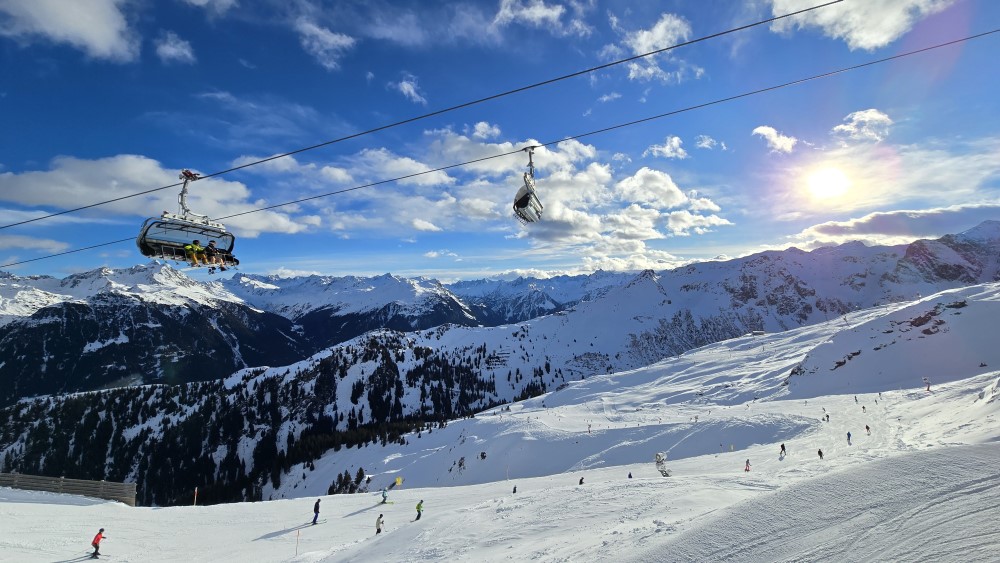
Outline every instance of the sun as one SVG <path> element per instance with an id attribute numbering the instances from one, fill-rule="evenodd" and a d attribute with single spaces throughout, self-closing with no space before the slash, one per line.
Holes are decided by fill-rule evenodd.
<path id="1" fill-rule="evenodd" d="M 824 168 L 811 173 L 807 178 L 807 185 L 810 193 L 814 199 L 821 200 L 836 198 L 846 193 L 850 185 L 850 181 L 844 173 L 836 168 Z"/>

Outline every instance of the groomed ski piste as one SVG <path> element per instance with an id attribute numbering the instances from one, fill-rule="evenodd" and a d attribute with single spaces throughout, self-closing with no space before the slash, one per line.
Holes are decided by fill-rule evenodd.
<path id="1" fill-rule="evenodd" d="M 91 537 L 103 526 L 108 536 L 101 548 L 112 561 L 368 562 L 460 561 L 997 561 L 1000 545 L 1000 343 L 1000 284 L 951 290 L 915 301 L 860 311 L 817 325 L 780 333 L 744 337 L 713 344 L 639 370 L 590 377 L 534 399 L 490 410 L 408 439 L 408 445 L 371 446 L 326 454 L 311 472 L 297 466 L 281 488 L 267 492 L 280 500 L 201 507 L 140 507 L 56 494 L 0 489 L 0 561 L 85 561 Z M 325 496 L 326 489 L 339 473 L 360 467 L 372 477 L 367 494 Z M 656 452 L 666 452 L 672 476 L 662 477 L 652 463 Z M 379 491 L 399 477 L 405 480 L 389 492 L 390 505 L 380 505 Z M 310 526 L 315 498 L 322 498 L 321 525 Z M 384 513 L 384 532 L 375 537 L 375 520 Z M 419 500 L 425 501 L 422 519 L 414 521 Z"/>

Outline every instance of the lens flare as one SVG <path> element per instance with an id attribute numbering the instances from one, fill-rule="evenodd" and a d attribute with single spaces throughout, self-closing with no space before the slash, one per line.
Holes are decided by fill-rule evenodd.
<path id="1" fill-rule="evenodd" d="M 834 168 L 824 168 L 811 173 L 807 178 L 807 185 L 812 198 L 818 200 L 825 200 L 835 198 L 844 195 L 850 186 L 850 181 L 847 177 L 841 170 Z"/>

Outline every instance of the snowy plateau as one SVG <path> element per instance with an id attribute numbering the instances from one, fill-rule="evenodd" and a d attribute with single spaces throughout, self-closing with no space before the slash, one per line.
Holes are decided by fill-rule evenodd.
<path id="1" fill-rule="evenodd" d="M 274 366 L 246 363 L 214 378 L 168 386 L 165 381 L 15 398 L 0 411 L 0 449 L 5 469 L 48 474 L 61 467 L 74 477 L 137 481 L 142 507 L 50 493 L 0 489 L 0 561 L 83 561 L 97 528 L 106 528 L 101 551 L 113 561 L 696 561 L 997 561 L 1000 550 L 1000 337 L 1000 229 L 992 222 L 960 234 L 892 249 L 848 245 L 809 252 L 770 252 L 730 261 L 694 264 L 673 271 L 445 285 L 429 280 L 236 277 L 203 285 L 163 265 L 83 274 L 71 280 L 0 277 L 0 307 L 7 339 L 53 322 L 60 307 L 85 307 L 112 294 L 195 316 L 199 305 L 230 307 L 228 316 L 209 317 L 236 325 L 255 313 L 275 316 L 261 325 L 311 353 Z M 453 320 L 409 330 L 383 326 L 331 344 L 310 331 L 330 334 L 328 320 L 373 312 L 419 325 L 429 316 L 443 315 Z M 136 345 L 135 329 L 103 322 L 78 339 L 82 354 Z M 218 503 L 191 507 L 197 484 Z M 4 364 L 44 361 L 40 356 L 2 357 Z M 670 476 L 662 476 L 652 460 L 664 452 Z M 320 524 L 311 526 L 315 499 L 321 499 Z M 145 314 L 143 323 L 173 322 L 163 315 Z M 376 536 L 375 523 L 381 513 L 385 530 Z"/>

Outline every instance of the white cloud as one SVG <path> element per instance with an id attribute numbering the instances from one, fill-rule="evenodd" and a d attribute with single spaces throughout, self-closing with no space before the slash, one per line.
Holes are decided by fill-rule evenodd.
<path id="1" fill-rule="evenodd" d="M 496 143 L 482 143 L 448 129 L 428 131 L 427 134 L 435 138 L 427 148 L 435 163 L 444 165 L 481 159 L 500 154 L 513 152 L 529 146 L 536 146 L 533 157 L 536 168 L 540 171 L 568 170 L 576 163 L 595 158 L 597 154 L 596 147 L 573 140 L 559 142 L 554 149 L 549 146 L 538 146 L 538 140 L 528 139 L 515 143 L 508 142 Z M 495 175 L 525 170 L 528 161 L 527 154 L 490 159 L 470 164 L 462 169 Z"/>
<path id="2" fill-rule="evenodd" d="M 423 45 L 431 41 L 428 32 L 430 28 L 418 19 L 417 15 L 408 11 L 403 11 L 399 6 L 388 12 L 374 12 L 370 14 L 364 33 L 367 36 L 383 41 L 388 40 L 404 46 L 413 47 Z"/>
<path id="3" fill-rule="evenodd" d="M 669 47 L 686 40 L 690 37 L 692 30 L 689 23 L 683 18 L 674 14 L 664 13 L 657 22 L 650 29 L 634 31 L 627 34 L 624 43 L 629 47 L 633 54 L 637 55 Z"/>
<path id="4" fill-rule="evenodd" d="M 915 238 L 935 238 L 948 234 L 957 233 L 973 227 L 984 221 L 997 219 L 1000 215 L 1000 201 L 990 203 L 959 205 L 918 210 L 901 210 L 872 213 L 859 218 L 845 221 L 832 221 L 810 226 L 795 237 L 804 240 L 812 239 L 842 242 L 849 240 L 865 240 L 882 244 L 887 244 L 883 241 L 903 237 L 911 240 Z"/>
<path id="5" fill-rule="evenodd" d="M 300 43 L 305 51 L 311 55 L 325 68 L 330 71 L 338 69 L 340 65 L 340 60 L 345 54 L 350 49 L 355 45 L 356 40 L 350 36 L 330 31 L 305 18 L 301 18 L 295 22 L 295 29 L 299 33 Z"/>
<path id="6" fill-rule="evenodd" d="M 176 63 L 185 64 L 193 64 L 196 60 L 191 44 L 187 41 L 180 38 L 177 34 L 172 31 L 167 31 L 158 38 L 155 43 L 157 55 L 164 64 Z"/>
<path id="7" fill-rule="evenodd" d="M 693 191 L 688 193 L 689 201 L 688 208 L 693 211 L 705 211 L 718 212 L 722 210 L 719 205 L 707 198 L 702 197 L 698 197 L 697 192 Z"/>
<path id="8" fill-rule="evenodd" d="M 639 55 L 667 48 L 687 40 L 692 32 L 690 25 L 684 18 L 665 12 L 651 28 L 627 32 L 622 42 L 632 55 Z M 690 75 L 700 77 L 704 72 L 702 68 L 683 62 L 669 52 L 656 55 L 650 55 L 639 60 L 626 63 L 630 79 L 644 81 L 656 80 L 666 83 L 679 83 Z M 678 67 L 672 71 L 667 71 L 660 66 L 660 61 L 671 61 Z M 615 50 L 606 46 L 601 52 L 607 56 L 614 54 Z"/>
<path id="9" fill-rule="evenodd" d="M 957 0 L 893 0 L 881 1 L 846 2 L 810 11 L 797 16 L 776 21 L 770 26 L 774 32 L 787 33 L 794 29 L 813 27 L 819 28 L 828 37 L 845 40 L 850 49 L 874 50 L 886 46 L 905 34 L 920 20 L 943 10 Z M 776 16 L 815 6 L 814 0 L 771 0 L 772 13 Z"/>
<path id="10" fill-rule="evenodd" d="M 672 233 L 677 236 L 686 236 L 693 232 L 696 234 L 704 234 L 711 231 L 711 227 L 726 225 L 733 225 L 730 221 L 715 215 L 698 215 L 686 210 L 680 210 L 669 213 L 668 218 L 668 225 Z"/>
<path id="11" fill-rule="evenodd" d="M 543 220 L 527 229 L 518 228 L 512 220 L 510 208 L 528 158 L 522 153 L 489 160 L 454 170 L 454 178 L 439 172 L 407 180 L 409 190 L 391 184 L 340 194 L 329 202 L 330 209 L 323 214 L 325 227 L 345 236 L 368 232 L 386 236 L 403 236 L 417 232 L 507 232 L 550 254 L 571 253 L 592 264 L 624 264 L 663 268 L 675 262 L 673 257 L 648 247 L 645 242 L 671 236 L 692 235 L 729 222 L 709 214 L 719 211 L 718 205 L 692 191 L 685 196 L 666 173 L 646 168 L 617 182 L 610 164 L 595 160 L 600 157 L 596 148 L 571 139 L 554 146 L 535 149 L 536 182 L 545 211 Z M 447 129 L 424 132 L 429 141 L 420 156 L 403 157 L 385 149 L 368 149 L 337 162 L 360 184 L 481 157 L 517 151 L 517 147 L 537 144 L 531 139 L 520 142 L 492 142 L 473 137 L 474 125 L 464 127 L 466 136 Z M 296 177 L 316 176 L 320 165 L 291 163 L 306 171 L 274 172 L 274 179 L 284 182 Z M 445 251 L 433 250 L 426 257 L 445 258 Z M 683 207 L 685 214 L 668 214 Z"/>
<path id="12" fill-rule="evenodd" d="M 327 187 L 331 184 L 339 186 L 355 182 L 349 171 L 341 167 L 330 165 L 319 165 L 312 163 L 302 164 L 292 155 L 267 160 L 263 157 L 251 155 L 243 155 L 229 163 L 232 168 L 249 165 L 243 171 L 278 178 L 288 183 L 292 177 L 298 177 L 304 181 L 304 187 Z"/>
<path id="13" fill-rule="evenodd" d="M 447 250 L 441 250 L 439 251 L 429 251 L 423 254 L 424 257 L 430 258 L 434 259 L 444 257 L 458 258 L 459 255 L 457 253 Z"/>
<path id="14" fill-rule="evenodd" d="M 492 24 L 494 28 L 502 28 L 514 23 L 547 30 L 555 36 L 572 36 L 586 37 L 592 33 L 593 29 L 581 19 L 582 12 L 586 11 L 586 6 L 577 3 L 573 6 L 577 16 L 564 23 L 562 18 L 566 13 L 566 7 L 560 4 L 546 4 L 545 0 L 501 0 L 497 13 L 494 17 Z"/>
<path id="15" fill-rule="evenodd" d="M 155 160 L 140 155 L 119 155 L 95 160 L 61 157 L 54 159 L 49 170 L 18 173 L 0 173 L 0 200 L 24 206 L 40 206 L 62 209 L 75 206 L 76 202 L 104 201 L 147 191 L 154 187 L 178 183 L 176 169 L 168 170 Z M 250 190 L 243 183 L 215 178 L 205 178 L 189 187 L 188 206 L 195 212 L 215 218 L 254 209 L 267 204 L 263 200 L 252 198 Z M 293 233 L 303 231 L 312 220 L 304 216 L 292 217 L 285 211 L 263 211 L 225 221 L 228 227 L 241 236 L 256 236 L 262 232 L 278 232 Z M 102 206 L 102 215 L 135 216 L 145 217 L 159 214 L 162 210 L 176 210 L 179 187 L 167 190 L 159 190 L 140 196 L 127 198 Z M 87 215 L 77 215 L 82 220 Z"/>
<path id="16" fill-rule="evenodd" d="M 632 204 L 620 211 L 608 213 L 604 218 L 604 223 L 611 231 L 611 235 L 621 239 L 627 239 L 644 241 L 665 238 L 666 235 L 657 230 L 657 224 L 661 216 L 659 211 L 636 204 Z"/>
<path id="17" fill-rule="evenodd" d="M 935 239 L 948 234 L 957 234 L 974 227 L 985 221 L 995 221 L 1000 214 L 1000 201 L 990 203 L 962 205 L 916 210 L 901 210 L 872 213 L 859 218 L 842 221 L 832 221 L 814 225 L 788 237 L 788 241 L 781 244 L 767 245 L 763 248 L 777 250 L 794 247 L 804 250 L 810 250 L 857 241 L 869 246 L 886 246 L 907 245 L 918 239 Z"/>
<path id="18" fill-rule="evenodd" d="M 888 136 L 890 127 L 894 123 L 886 114 L 876 109 L 869 109 L 853 112 L 844 118 L 845 123 L 835 126 L 832 131 L 835 134 L 851 140 L 880 142 Z"/>
<path id="19" fill-rule="evenodd" d="M 681 147 L 682 141 L 678 136 L 668 136 L 665 140 L 664 144 L 660 145 L 652 145 L 644 151 L 643 156 L 653 155 L 665 158 L 682 159 L 688 158 L 688 153 Z"/>
<path id="20" fill-rule="evenodd" d="M 618 99 L 622 97 L 620 93 L 614 92 L 608 94 L 600 96 L 597 101 L 604 103 Z"/>
<path id="21" fill-rule="evenodd" d="M 180 113 L 154 113 L 147 116 L 147 120 L 154 121 L 178 134 L 189 135 L 199 142 L 226 149 L 231 154 L 258 153 L 278 147 L 300 146 L 313 143 L 319 138 L 325 138 L 332 131 L 344 132 L 351 129 L 337 116 L 286 99 L 267 94 L 251 97 L 238 97 L 229 92 L 221 91 L 209 91 L 195 94 L 196 101 L 205 103 L 189 104 L 193 109 Z M 212 131 L 212 135 L 205 135 L 206 130 Z"/>
<path id="22" fill-rule="evenodd" d="M 127 0 L 93 0 L 86 2 L 58 0 L 0 0 L 0 35 L 13 38 L 26 44 L 41 39 L 58 44 L 67 44 L 83 51 L 90 57 L 118 62 L 128 62 L 137 59 L 140 49 L 140 44 L 137 34 L 129 26 L 124 9 L 131 3 Z"/>
<path id="23" fill-rule="evenodd" d="M 366 82 L 371 83 L 375 77 L 375 75 L 372 71 L 368 71 L 365 76 Z"/>
<path id="24" fill-rule="evenodd" d="M 474 197 L 465 192 L 458 201 L 458 211 L 459 215 L 471 219 L 493 219 L 497 214 L 497 204 L 492 200 L 480 197 Z M 470 191 L 475 188 L 470 184 Z"/>
<path id="25" fill-rule="evenodd" d="M 326 275 L 325 273 L 318 270 L 313 270 L 291 269 L 284 267 L 281 267 L 268 271 L 266 275 L 272 275 L 281 278 L 289 278 Z"/>
<path id="26" fill-rule="evenodd" d="M 242 58 L 238 58 L 238 63 L 242 66 L 248 69 L 252 70 L 257 68 L 256 65 L 247 60 Z"/>
<path id="27" fill-rule="evenodd" d="M 302 165 L 296 160 L 294 156 L 286 156 L 252 165 L 246 168 L 247 171 L 257 173 L 273 173 L 282 174 L 301 170 Z M 231 167 L 239 167 L 258 162 L 276 154 L 265 157 L 250 155 L 242 155 L 230 162 Z"/>
<path id="28" fill-rule="evenodd" d="M 403 78 L 398 82 L 392 82 L 388 83 L 389 87 L 398 91 L 404 95 L 407 99 L 419 104 L 426 105 L 428 100 L 421 94 L 417 81 L 417 77 L 405 72 Z"/>
<path id="29" fill-rule="evenodd" d="M 720 145 L 718 141 L 711 137 L 707 135 L 697 135 L 695 145 L 698 148 L 711 150 Z M 724 142 L 720 148 L 725 151 L 726 148 Z"/>
<path id="30" fill-rule="evenodd" d="M 215 15 L 219 15 L 223 14 L 232 8 L 238 5 L 238 0 L 183 0 L 188 4 L 206 9 Z"/>
<path id="31" fill-rule="evenodd" d="M 603 60 L 614 60 L 624 58 L 628 55 L 627 51 L 622 47 L 616 44 L 606 44 L 598 52 L 598 56 Z"/>
<path id="32" fill-rule="evenodd" d="M 584 256 L 582 267 L 578 270 L 571 272 L 571 274 L 587 274 L 599 270 L 624 272 L 625 271 L 658 270 L 669 269 L 683 265 L 683 261 L 666 252 L 643 248 L 633 255 L 623 257 L 606 255 Z"/>
<path id="33" fill-rule="evenodd" d="M 546 5 L 544 0 L 530 0 L 526 3 L 520 0 L 501 0 L 499 8 L 494 20 L 495 24 L 502 26 L 515 22 L 524 23 L 535 27 L 556 26 L 565 11 L 565 7 L 561 5 Z"/>
<path id="34" fill-rule="evenodd" d="M 765 139 L 770 149 L 774 152 L 779 152 L 790 153 L 798 141 L 795 137 L 781 135 L 777 130 L 769 126 L 758 126 L 752 131 L 752 135 L 758 135 Z"/>
<path id="35" fill-rule="evenodd" d="M 616 187 L 624 200 L 655 204 L 661 208 L 667 209 L 679 206 L 687 202 L 687 197 L 677 186 L 669 175 L 663 172 L 644 167 L 633 175 L 618 182 Z"/>
<path id="36" fill-rule="evenodd" d="M 419 231 L 436 232 L 442 231 L 441 228 L 426 220 L 417 218 L 412 220 L 412 226 Z"/>
<path id="37" fill-rule="evenodd" d="M 495 24 L 491 15 L 485 13 L 477 6 L 470 3 L 455 3 L 449 6 L 450 19 L 444 27 L 445 33 L 437 34 L 443 38 L 455 41 L 459 40 L 482 44 L 499 44 L 504 38 L 500 28 Z"/>
<path id="38" fill-rule="evenodd" d="M 37 250 L 37 251 L 53 253 L 62 252 L 69 249 L 71 246 L 68 242 L 18 235 L 0 235 L 0 249 Z"/>
<path id="39" fill-rule="evenodd" d="M 481 142 L 468 136 L 459 134 L 449 129 L 431 130 L 425 133 L 431 140 L 426 148 L 427 158 L 437 166 L 441 166 L 481 159 L 486 159 L 468 165 L 462 168 L 475 174 L 500 175 L 524 169 L 527 163 L 527 156 L 522 159 L 520 155 L 503 158 L 487 158 L 495 155 L 512 152 L 522 147 L 534 144 L 531 140 L 516 145 L 510 142 Z M 534 160 L 538 165 L 538 152 Z"/>
<path id="40" fill-rule="evenodd" d="M 322 166 L 320 169 L 320 175 L 325 179 L 336 184 L 346 184 L 354 182 L 354 179 L 348 170 L 340 167 L 332 166 Z"/>
<path id="41" fill-rule="evenodd" d="M 379 149 L 366 149 L 357 155 L 353 161 L 358 172 L 366 172 L 369 177 L 381 179 L 419 174 L 413 177 L 401 180 L 400 183 L 406 185 L 433 186 L 450 185 L 455 183 L 455 179 L 450 177 L 444 171 L 438 171 L 421 174 L 433 168 L 412 158 L 397 156 L 387 149 L 381 148 Z"/>
<path id="42" fill-rule="evenodd" d="M 492 125 L 487 122 L 477 122 L 474 126 L 474 130 L 472 136 L 479 139 L 488 139 L 498 137 L 501 133 L 500 128 L 496 125 Z"/>

